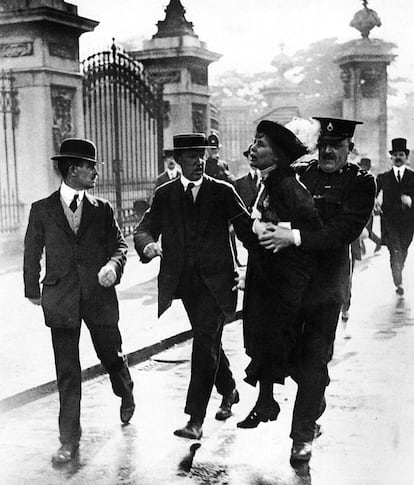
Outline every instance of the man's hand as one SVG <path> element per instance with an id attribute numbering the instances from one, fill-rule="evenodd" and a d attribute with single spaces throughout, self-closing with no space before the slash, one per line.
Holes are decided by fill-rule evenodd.
<path id="1" fill-rule="evenodd" d="M 409 208 L 413 207 L 412 206 L 412 198 L 409 196 L 405 194 L 402 194 L 401 196 L 401 200 L 402 204 Z"/>
<path id="2" fill-rule="evenodd" d="M 162 257 L 163 255 L 161 247 L 159 243 L 157 242 L 152 242 L 148 244 L 144 248 L 143 252 L 144 256 L 149 259 L 153 259 L 153 258 L 158 256 Z"/>
<path id="3" fill-rule="evenodd" d="M 287 228 L 282 227 L 271 224 L 267 224 L 267 230 L 258 237 L 260 245 L 266 249 L 271 250 L 275 253 L 281 249 L 295 244 L 295 242 L 292 230 Z"/>
<path id="4" fill-rule="evenodd" d="M 112 286 L 115 282 L 117 277 L 116 272 L 112 264 L 108 263 L 106 265 L 101 268 L 98 274 L 98 280 L 100 285 L 104 287 L 108 287 Z"/>
<path id="5" fill-rule="evenodd" d="M 33 304 L 38 306 L 41 305 L 41 299 L 40 297 L 38 298 L 28 298 L 29 301 Z"/>

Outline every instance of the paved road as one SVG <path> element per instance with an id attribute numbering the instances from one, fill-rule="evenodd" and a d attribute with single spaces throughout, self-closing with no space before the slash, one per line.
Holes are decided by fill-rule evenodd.
<path id="1" fill-rule="evenodd" d="M 349 339 L 339 325 L 334 358 L 330 370 L 332 381 L 327 391 L 328 407 L 321 421 L 325 433 L 315 442 L 314 453 L 309 468 L 293 469 L 289 464 L 290 441 L 288 437 L 295 387 L 291 381 L 274 391 L 282 410 L 277 422 L 260 425 L 256 430 L 238 430 L 235 423 L 245 416 L 255 401 L 255 390 L 243 382 L 243 370 L 247 363 L 242 347 L 241 324 L 236 322 L 227 326 L 224 335 L 224 345 L 229 355 L 240 388 L 241 402 L 234 409 L 235 415 L 223 423 L 213 420 L 220 401 L 215 393 L 212 398 L 204 428 L 204 433 L 190 469 L 188 465 L 191 442 L 174 436 L 172 431 L 186 422 L 183 409 L 189 371 L 190 344 L 183 344 L 133 368 L 132 372 L 136 385 L 137 411 L 130 425 L 122 427 L 119 421 L 119 400 L 112 395 L 107 377 L 103 376 L 83 384 L 82 418 L 83 434 L 78 460 L 58 470 L 51 467 L 50 456 L 58 447 L 56 418 L 59 398 L 55 394 L 0 415 L 0 482 L 8 485 L 105 484 L 157 485 L 167 484 L 290 485 L 300 484 L 327 485 L 413 485 L 412 454 L 414 447 L 414 389 L 413 383 L 414 360 L 414 317 L 412 307 L 414 288 L 413 256 L 407 261 L 406 296 L 401 299 L 396 296 L 392 287 L 386 249 L 374 257 L 370 246 L 369 255 L 356 269 L 350 321 L 348 325 Z"/>

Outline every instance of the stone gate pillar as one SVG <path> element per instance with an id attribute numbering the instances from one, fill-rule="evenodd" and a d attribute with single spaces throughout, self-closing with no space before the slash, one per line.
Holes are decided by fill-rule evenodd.
<path id="1" fill-rule="evenodd" d="M 391 52 L 396 46 L 378 39 L 369 39 L 369 31 L 376 26 L 380 26 L 381 22 L 376 12 L 367 7 L 368 2 L 364 1 L 364 8 L 356 13 L 350 25 L 360 31 L 362 38 L 351 41 L 342 45 L 336 62 L 341 69 L 341 77 L 344 87 L 343 110 L 343 117 L 363 121 L 363 125 L 356 130 L 355 143 L 359 152 L 372 160 L 372 168 L 375 173 L 382 171 L 388 166 L 387 147 L 387 97 L 388 83 L 387 68 L 396 56 Z"/>
<path id="2" fill-rule="evenodd" d="M 50 158 L 58 149 L 62 139 L 69 136 L 83 136 L 82 78 L 79 65 L 79 38 L 82 33 L 91 31 L 97 26 L 98 22 L 78 16 L 77 7 L 62 0 L 2 0 L 0 7 L 0 70 L 12 71 L 18 93 L 18 106 L 19 112 L 16 128 L 16 153 L 19 187 L 19 199 L 24 205 L 26 214 L 33 201 L 47 195 L 58 186 L 59 179 L 54 169 Z M 22 218 L 22 230 L 25 226 L 26 217 Z"/>

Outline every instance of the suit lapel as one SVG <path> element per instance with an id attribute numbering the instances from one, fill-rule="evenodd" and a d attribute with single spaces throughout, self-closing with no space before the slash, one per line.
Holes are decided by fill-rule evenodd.
<path id="1" fill-rule="evenodd" d="M 175 224 L 180 241 L 180 245 L 184 246 L 184 227 L 183 216 L 181 206 L 181 191 L 183 191 L 183 187 L 179 178 L 175 179 L 177 180 L 170 184 L 170 191 L 171 189 L 170 198 L 170 206 L 173 212 L 172 217 L 173 223 Z"/>
<path id="2" fill-rule="evenodd" d="M 52 194 L 50 198 L 50 203 L 48 211 L 49 215 L 51 216 L 58 226 L 62 228 L 69 236 L 74 237 L 74 234 L 64 213 L 60 196 L 60 190 L 58 190 Z"/>
<path id="3" fill-rule="evenodd" d="M 85 193 L 83 200 L 82 214 L 79 228 L 78 232 L 76 236 L 79 239 L 90 225 L 91 222 L 94 218 L 95 211 L 98 206 L 98 204 L 95 198 L 86 192 Z"/>
<path id="4" fill-rule="evenodd" d="M 213 189 L 213 183 L 209 177 L 205 176 L 199 191 L 198 196 L 200 199 L 200 205 L 199 220 L 198 233 L 200 237 L 203 234 L 205 230 L 211 214 L 213 207 L 213 200 L 214 198 L 212 193 Z"/>

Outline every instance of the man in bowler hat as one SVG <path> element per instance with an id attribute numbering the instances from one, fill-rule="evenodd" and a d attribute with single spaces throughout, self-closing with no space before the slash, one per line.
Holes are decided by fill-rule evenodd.
<path id="1" fill-rule="evenodd" d="M 374 176 L 362 170 L 355 164 L 348 163 L 348 156 L 353 147 L 352 139 L 357 121 L 318 117 L 321 127 L 318 145 L 318 160 L 311 162 L 301 175 L 300 180 L 312 194 L 324 226 L 317 230 L 300 230 L 275 227 L 273 232 L 258 238 L 261 244 L 270 250 L 277 251 L 294 244 L 314 253 L 316 260 L 316 265 L 302 303 L 299 319 L 302 329 L 297 348 L 292 358 L 292 376 L 298 384 L 290 436 L 293 441 L 291 456 L 293 462 L 307 461 L 311 458 L 313 440 L 318 431 L 317 420 L 325 410 L 325 389 L 329 382 L 328 363 L 332 356 L 336 328 L 343 299 L 344 284 L 347 280 L 350 268 L 349 253 L 349 246 L 360 234 L 369 219 L 373 207 L 376 190 Z"/>
<path id="2" fill-rule="evenodd" d="M 166 149 L 163 153 L 163 158 L 165 166 L 165 171 L 160 174 L 157 178 L 155 184 L 155 188 L 173 179 L 178 178 L 180 174 L 176 163 L 174 159 L 174 153 L 172 149 Z"/>
<path id="3" fill-rule="evenodd" d="M 381 223 L 382 241 L 388 248 L 390 255 L 390 262 L 393 281 L 396 288 L 396 293 L 400 296 L 404 295 L 403 280 L 402 275 L 409 248 L 413 238 L 414 230 L 414 208 L 413 204 L 414 194 L 414 171 L 407 166 L 409 151 L 406 138 L 394 138 L 392 142 L 392 147 L 390 151 L 392 166 L 391 170 L 378 175 L 377 180 L 378 199 L 377 208 L 381 216 Z M 382 197 L 382 203 L 378 202 Z"/>
<path id="4" fill-rule="evenodd" d="M 59 428 L 61 446 L 52 459 L 54 464 L 63 464 L 73 459 L 77 452 L 81 435 L 80 416 L 81 384 L 81 369 L 79 359 L 79 339 L 82 319 L 87 325 L 98 357 L 109 375 L 114 393 L 121 398 L 120 416 L 122 423 L 128 423 L 134 413 L 133 383 L 125 360 L 121 352 L 121 337 L 118 327 L 119 312 L 115 286 L 120 281 L 126 260 L 127 245 L 115 219 L 112 207 L 108 201 L 90 195 L 86 190 L 94 188 L 98 175 L 95 145 L 90 140 L 70 138 L 63 141 L 60 147 L 60 155 L 53 156 L 63 180 L 59 189 L 46 198 L 33 203 L 31 208 L 24 246 L 24 273 L 25 295 L 33 304 L 42 306 L 46 324 L 51 330 L 60 403 Z M 39 283 L 40 265 L 43 249 L 45 253 L 46 272 L 42 282 L 42 290 Z"/>
<path id="5" fill-rule="evenodd" d="M 182 169 L 182 177 L 162 185 L 156 190 L 152 204 L 134 231 L 135 247 L 141 259 L 145 263 L 158 256 L 162 257 L 158 281 L 158 315 L 162 314 L 171 304 L 173 299 L 181 298 L 193 331 L 193 344 L 191 364 L 191 375 L 185 409 L 190 418 L 185 426 L 175 431 L 177 436 L 198 440 L 202 435 L 202 427 L 211 393 L 214 385 L 222 396 L 221 406 L 216 414 L 216 419 L 225 421 L 231 414 L 232 405 L 239 401 L 239 395 L 230 369 L 229 362 L 221 346 L 222 331 L 225 320 L 233 315 L 236 307 L 237 292 L 233 291 L 235 284 L 235 266 L 229 240 L 229 222 L 233 225 L 240 240 L 246 245 L 258 243 L 252 229 L 252 221 L 242 202 L 231 185 L 204 175 L 204 156 L 207 140 L 203 133 L 177 134 L 173 139 L 175 159 Z"/>

